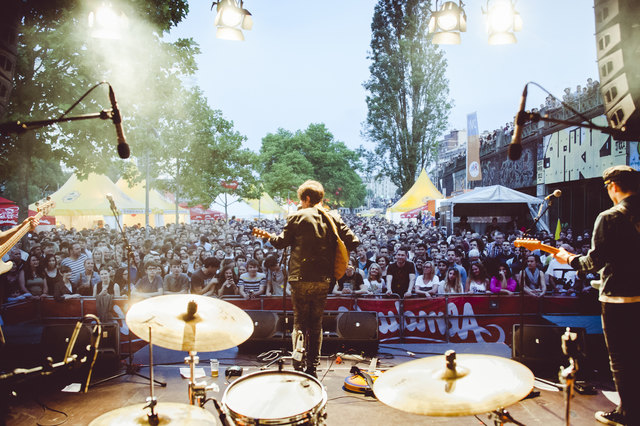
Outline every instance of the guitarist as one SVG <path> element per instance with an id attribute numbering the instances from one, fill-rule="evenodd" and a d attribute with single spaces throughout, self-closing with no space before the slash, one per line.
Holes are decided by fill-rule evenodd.
<path id="1" fill-rule="evenodd" d="M 338 215 L 325 211 L 321 204 L 324 197 L 324 188 L 320 182 L 308 180 L 299 187 L 297 193 L 301 202 L 298 211 L 289 215 L 285 227 L 279 236 L 270 236 L 269 241 L 273 246 L 279 249 L 291 246 L 291 253 L 289 261 L 289 280 L 291 289 L 294 318 L 292 337 L 294 351 L 300 334 L 303 336 L 305 355 L 302 361 L 293 360 L 295 370 L 302 371 L 306 365 L 306 373 L 316 377 L 316 370 L 322 342 L 322 318 L 327 295 L 333 280 L 334 262 L 337 244 L 331 220 L 335 225 L 339 236 L 350 251 L 358 246 L 359 240 Z"/>
<path id="2" fill-rule="evenodd" d="M 640 322 L 640 280 L 637 272 L 640 249 L 640 173 L 627 165 L 620 165 L 607 168 L 603 174 L 604 185 L 615 206 L 599 214 L 595 222 L 591 247 L 586 255 L 574 255 L 561 248 L 555 256 L 558 261 L 569 264 L 575 269 L 583 272 L 600 271 L 602 281 L 599 299 L 601 303 L 603 329 L 609 355 L 611 369 L 620 399 L 619 407 L 610 412 L 599 411 L 594 415 L 598 421 L 611 425 L 640 425 L 640 364 L 637 357 L 640 352 L 640 334 L 637 329 Z"/>

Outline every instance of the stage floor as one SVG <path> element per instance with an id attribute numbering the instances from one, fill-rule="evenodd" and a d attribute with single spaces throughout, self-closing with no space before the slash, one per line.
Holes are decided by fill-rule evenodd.
<path id="1" fill-rule="evenodd" d="M 64 425 L 86 425 L 100 415 L 119 408 L 144 403 L 150 392 L 149 381 L 136 376 L 128 375 L 91 387 L 87 393 L 67 393 L 47 386 L 37 385 L 12 400 L 6 424 L 11 425 L 57 425 L 65 421 Z M 453 417 L 431 417 L 409 414 L 389 407 L 371 397 L 348 392 L 342 389 L 345 378 L 351 376 L 349 370 L 355 361 L 346 361 L 336 365 L 334 357 L 323 357 L 317 374 L 328 395 L 326 425 L 446 424 L 465 425 L 494 424 L 487 413 L 475 416 Z M 412 359 L 441 354 L 450 348 L 461 354 L 485 354 L 510 358 L 511 352 L 508 346 L 501 344 L 401 344 L 387 345 L 381 344 L 378 352 L 379 368 L 389 368 Z M 167 383 L 166 387 L 154 386 L 154 392 L 159 404 L 170 402 L 188 404 L 188 380 L 180 376 L 180 368 L 185 368 L 184 359 L 186 353 L 155 347 L 154 352 L 154 374 L 156 379 Z M 515 420 L 526 425 L 557 425 L 564 424 L 565 405 L 563 392 L 536 388 L 541 394 L 505 407 Z M 218 352 L 199 353 L 201 367 L 209 375 L 209 358 L 220 359 L 220 375 L 216 379 L 208 376 L 203 379 L 209 384 L 214 383 L 218 386 L 218 391 L 208 391 L 206 396 L 221 401 L 224 391 L 229 385 L 225 383 L 224 368 L 234 365 L 242 366 L 244 375 L 257 371 L 264 364 L 257 360 L 256 354 L 241 353 L 236 348 Z M 582 395 L 576 393 L 571 402 L 571 424 L 580 425 L 600 424 L 594 419 L 594 411 L 611 409 L 615 406 L 602 391 L 612 391 L 613 383 L 606 382 L 594 383 L 598 392 L 594 395 Z M 148 376 L 148 349 L 144 348 L 134 355 L 134 364 L 144 364 L 139 373 Z M 212 402 L 207 402 L 205 409 L 215 414 L 217 421 L 217 412 Z M 359 362 L 358 366 L 365 369 L 368 362 Z M 293 370 L 288 362 L 284 370 Z M 283 396 L 273 395 L 274 401 Z"/>

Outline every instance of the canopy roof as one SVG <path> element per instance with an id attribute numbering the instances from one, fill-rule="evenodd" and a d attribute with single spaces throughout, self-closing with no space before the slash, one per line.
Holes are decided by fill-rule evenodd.
<path id="1" fill-rule="evenodd" d="M 523 207 L 528 211 L 531 206 L 541 204 L 543 200 L 500 185 L 495 185 L 491 186 L 474 188 L 472 191 L 441 201 L 441 207 L 448 206 L 453 206 L 453 216 L 513 216 L 523 212 Z"/>
<path id="2" fill-rule="evenodd" d="M 264 191 L 260 199 L 242 199 L 255 210 L 260 212 L 262 214 L 270 214 L 283 215 L 287 212 L 283 208 L 274 201 L 271 196 Z"/>
<path id="3" fill-rule="evenodd" d="M 144 206 L 130 197 L 122 191 L 106 176 L 91 173 L 85 181 L 80 181 L 74 173 L 63 186 L 50 197 L 56 205 L 48 214 L 52 216 L 76 216 L 99 215 L 112 215 L 109 202 L 106 197 L 107 193 L 112 195 L 114 202 L 120 212 L 124 214 L 133 214 L 144 213 Z M 36 211 L 35 204 L 31 204 L 29 208 Z"/>
<path id="4" fill-rule="evenodd" d="M 156 189 L 150 189 L 149 194 L 149 210 L 156 213 L 169 213 L 167 214 L 175 213 L 175 205 L 166 200 Z M 116 184 L 117 187 L 130 197 L 144 205 L 145 201 L 145 191 L 146 181 L 144 180 L 131 186 L 129 184 L 126 180 L 120 178 Z M 179 210 L 179 213 L 186 214 L 187 210 Z"/>
<path id="5" fill-rule="evenodd" d="M 406 212 L 420 207 L 426 204 L 429 199 L 442 199 L 443 195 L 439 192 L 427 175 L 425 170 L 423 168 L 418 178 L 414 184 L 393 206 L 387 210 L 391 212 Z"/>

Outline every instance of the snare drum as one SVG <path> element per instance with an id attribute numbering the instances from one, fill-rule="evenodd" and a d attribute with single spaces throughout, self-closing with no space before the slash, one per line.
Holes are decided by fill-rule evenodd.
<path id="1" fill-rule="evenodd" d="M 240 378 L 231 384 L 225 391 L 222 402 L 224 410 L 233 423 L 237 425 L 254 425 L 258 424 L 275 425 L 324 425 L 326 414 L 327 393 L 324 387 L 316 378 L 297 371 L 259 371 Z"/>

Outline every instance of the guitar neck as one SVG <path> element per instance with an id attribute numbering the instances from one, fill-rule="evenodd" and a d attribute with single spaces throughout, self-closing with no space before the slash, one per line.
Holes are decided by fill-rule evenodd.
<path id="1" fill-rule="evenodd" d="M 559 251 L 559 249 L 555 247 L 544 244 L 540 244 L 540 249 L 548 253 L 556 255 Z"/>
<path id="2" fill-rule="evenodd" d="M 30 223 L 26 222 L 21 224 L 18 229 L 13 233 L 11 237 L 0 246 L 0 257 L 2 257 L 7 253 L 8 253 L 13 246 L 29 231 L 30 227 Z M 43 216 L 43 212 L 38 212 L 35 217 L 37 221 Z"/>

